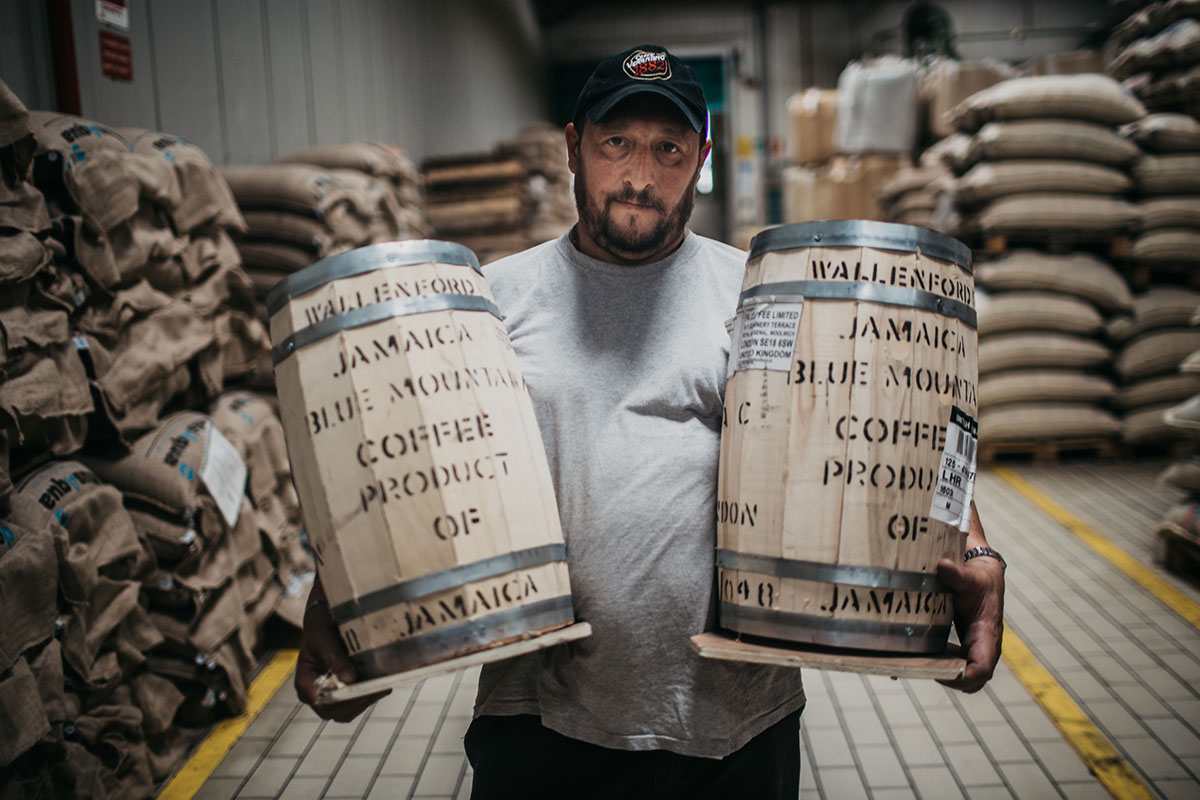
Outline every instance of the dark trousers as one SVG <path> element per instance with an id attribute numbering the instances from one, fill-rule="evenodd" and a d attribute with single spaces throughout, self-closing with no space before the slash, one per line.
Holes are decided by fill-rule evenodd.
<path id="1" fill-rule="evenodd" d="M 537 716 L 482 716 L 473 721 L 465 737 L 466 754 L 475 772 L 471 800 L 499 800 L 510 797 L 525 800 L 676 800 L 698 800 L 703 797 L 724 800 L 795 800 L 799 795 L 801 761 L 798 712 L 788 716 L 747 743 L 743 748 L 720 760 L 685 756 L 666 751 L 629 751 L 610 749 L 571 739 L 542 726 Z"/>

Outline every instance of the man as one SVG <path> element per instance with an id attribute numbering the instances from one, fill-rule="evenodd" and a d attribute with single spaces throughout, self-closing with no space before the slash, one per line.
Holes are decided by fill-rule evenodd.
<path id="1" fill-rule="evenodd" d="M 702 660 L 692 652 L 687 639 L 714 624 L 715 502 L 723 391 L 729 343 L 723 322 L 735 309 L 746 253 L 687 231 L 699 170 L 709 151 L 704 94 L 692 69 L 662 48 L 645 44 L 602 61 L 583 88 L 566 139 L 580 222 L 568 235 L 493 264 L 486 271 L 530 388 L 553 475 L 567 542 L 576 614 L 594 627 L 592 637 L 484 667 L 466 750 L 475 771 L 472 797 L 695 797 L 796 798 L 799 785 L 799 715 L 805 703 L 799 670 Z M 960 633 L 969 651 L 970 667 L 957 688 L 975 691 L 989 678 L 998 657 L 1003 582 L 1000 561 L 978 557 L 964 564 L 940 564 L 939 575 L 956 593 Z M 319 604 L 307 621 L 297 683 L 302 698 L 313 699 L 311 680 L 327 668 L 347 666 Z M 349 704 L 320 712 L 336 719 L 362 710 Z M 970 544 L 986 545 L 977 525 Z"/>

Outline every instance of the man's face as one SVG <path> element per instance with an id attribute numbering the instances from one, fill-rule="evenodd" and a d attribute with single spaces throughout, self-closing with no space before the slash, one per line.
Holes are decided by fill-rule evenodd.
<path id="1" fill-rule="evenodd" d="M 586 123 L 581 134 L 570 125 L 567 132 L 570 167 L 575 174 L 575 195 L 582 233 L 602 249 L 621 261 L 635 263 L 656 260 L 670 252 L 681 240 L 694 203 L 694 188 L 702 162 L 710 147 L 669 102 L 653 95 L 636 95 L 619 105 L 599 123 Z"/>

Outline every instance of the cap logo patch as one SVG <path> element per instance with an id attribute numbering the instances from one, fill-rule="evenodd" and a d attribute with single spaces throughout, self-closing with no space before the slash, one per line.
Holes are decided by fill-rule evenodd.
<path id="1" fill-rule="evenodd" d="M 657 52 L 638 50 L 629 55 L 623 62 L 622 67 L 628 77 L 641 80 L 665 80 L 671 78 L 671 70 L 666 52 Z"/>

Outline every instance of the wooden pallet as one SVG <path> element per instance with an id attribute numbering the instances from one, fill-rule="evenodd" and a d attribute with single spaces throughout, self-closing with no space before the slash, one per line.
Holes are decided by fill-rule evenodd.
<path id="1" fill-rule="evenodd" d="M 989 256 L 998 256 L 1006 254 L 1012 249 L 1030 247 L 1054 254 L 1064 254 L 1080 250 L 1099 253 L 1111 260 L 1122 260 L 1128 258 L 1132 247 L 1132 240 L 1127 234 L 1101 239 L 1080 238 L 1055 234 L 1044 236 L 1017 236 L 1005 234 L 992 234 L 984 237 L 981 251 Z"/>
<path id="2" fill-rule="evenodd" d="M 1165 567 L 1168 571 L 1200 584 L 1200 541 L 1172 523 L 1163 523 L 1158 530 L 1161 546 L 1162 559 Z"/>
<path id="3" fill-rule="evenodd" d="M 1119 448 L 1119 455 L 1122 460 L 1134 460 L 1152 458 L 1158 459 L 1163 458 L 1178 459 L 1191 455 L 1197 451 L 1197 443 L 1195 439 L 1188 437 L 1169 441 L 1133 444 L 1122 443 Z"/>
<path id="4" fill-rule="evenodd" d="M 962 677 L 966 664 L 962 648 L 950 642 L 944 654 L 919 654 L 883 653 L 838 649 L 744 636 L 723 630 L 694 635 L 690 640 L 693 650 L 703 658 L 784 667 L 805 668 L 886 676 L 896 678 L 929 678 L 943 680 L 955 680 Z"/>
<path id="5" fill-rule="evenodd" d="M 978 464 L 987 465 L 1002 461 L 1024 461 L 1036 464 L 1052 464 L 1074 459 L 1113 460 L 1118 454 L 1117 443 L 1111 439 L 1096 437 L 1050 440 L 1019 440 L 979 443 Z"/>

